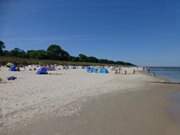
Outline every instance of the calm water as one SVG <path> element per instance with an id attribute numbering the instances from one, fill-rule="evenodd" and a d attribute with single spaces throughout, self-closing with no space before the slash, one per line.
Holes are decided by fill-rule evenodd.
<path id="1" fill-rule="evenodd" d="M 150 69 L 151 73 L 155 73 L 157 76 L 164 77 L 168 79 L 173 82 L 180 82 L 180 67 L 151 67 Z"/>

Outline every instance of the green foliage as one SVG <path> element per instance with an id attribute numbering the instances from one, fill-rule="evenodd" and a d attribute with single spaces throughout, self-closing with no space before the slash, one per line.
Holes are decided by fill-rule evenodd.
<path id="1" fill-rule="evenodd" d="M 24 50 L 17 48 L 13 48 L 15 49 L 11 50 L 10 55 L 13 56 L 18 57 L 22 57 L 22 58 L 26 56 L 26 52 Z"/>
<path id="2" fill-rule="evenodd" d="M 3 55 L 3 49 L 5 49 L 5 45 L 3 41 L 0 41 L 0 55 Z"/>
<path id="3" fill-rule="evenodd" d="M 87 62 L 98 63 L 98 59 L 96 57 L 90 56 L 89 58 L 88 56 Z"/>
<path id="4" fill-rule="evenodd" d="M 60 46 L 53 44 L 54 45 L 50 45 L 47 50 L 48 58 L 53 59 L 59 59 L 60 56 L 61 58 L 61 52 L 62 50 Z"/>
<path id="5" fill-rule="evenodd" d="M 70 56 L 68 52 L 62 49 L 59 45 L 53 44 L 49 46 L 47 50 L 47 55 L 49 59 L 60 60 L 69 60 Z"/>
<path id="6" fill-rule="evenodd" d="M 84 62 L 88 60 L 88 56 L 87 56 L 83 54 L 79 54 L 79 61 L 80 61 Z"/>
<path id="7" fill-rule="evenodd" d="M 23 64 L 39 64 L 39 60 L 43 60 L 40 62 L 43 64 L 49 63 L 53 64 L 64 63 L 68 63 L 63 61 L 70 61 L 68 62 L 72 64 L 76 64 L 75 63 L 88 65 L 94 63 L 96 63 L 100 65 L 103 64 L 117 65 L 130 66 L 134 66 L 133 64 L 121 61 L 114 61 L 106 59 L 99 59 L 95 57 L 91 56 L 87 56 L 84 54 L 79 54 L 79 56 L 78 57 L 72 56 L 60 46 L 56 44 L 52 44 L 48 47 L 46 51 L 44 50 L 28 50 L 26 53 L 24 50 L 17 48 L 15 48 L 9 51 L 8 50 L 4 50 L 5 46 L 4 42 L 0 41 L 0 55 L 3 56 L 1 55 L 5 56 L 3 60 L 2 61 L 2 57 L 0 60 L 0 64 L 9 62 Z M 24 59 L 19 59 L 22 58 Z M 60 61 L 62 62 L 57 62 Z"/>
<path id="8" fill-rule="evenodd" d="M 27 52 L 27 56 L 28 58 L 41 59 L 46 59 L 47 57 L 47 52 L 44 50 L 30 50 L 28 51 Z"/>

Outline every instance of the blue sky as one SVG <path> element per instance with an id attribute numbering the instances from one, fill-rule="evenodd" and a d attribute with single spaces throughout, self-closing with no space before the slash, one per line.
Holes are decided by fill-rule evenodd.
<path id="1" fill-rule="evenodd" d="M 174 66 L 180 66 L 180 20 L 180 2 L 177 0 L 0 0 L 0 40 L 5 42 L 8 49 L 11 49 L 17 47 L 25 50 L 30 49 L 46 49 L 49 44 L 54 43 L 59 44 L 73 55 L 78 55 L 79 53 L 83 53 L 103 58 L 107 58 L 117 60 L 122 60 L 132 62 L 139 65 Z"/>

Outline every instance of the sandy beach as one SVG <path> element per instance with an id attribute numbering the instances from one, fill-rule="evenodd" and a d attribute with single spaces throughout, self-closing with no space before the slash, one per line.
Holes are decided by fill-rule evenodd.
<path id="1" fill-rule="evenodd" d="M 180 135 L 180 37 L 180 0 L 69 0 L 0 0 L 0 112 L 0 135 Z"/>
<path id="2" fill-rule="evenodd" d="M 0 70 L 0 75 L 4 80 L 11 75 L 17 76 L 18 79 L 14 81 L 4 82 L 0 84 L 0 112 L 1 110 L 0 133 L 4 135 L 77 135 L 86 134 L 93 135 L 107 135 L 111 134 L 116 135 L 122 134 L 127 135 L 135 134 L 136 135 L 174 135 L 179 134 L 178 124 L 171 115 L 169 109 L 171 102 L 167 97 L 170 93 L 177 92 L 180 88 L 180 84 L 161 83 L 164 81 L 145 74 L 139 73 L 132 75 L 116 75 L 111 73 L 106 75 L 100 74 L 90 74 L 80 69 L 64 71 L 66 70 L 53 72 L 48 75 L 37 75 L 32 71 L 10 72 L 5 69 Z"/>

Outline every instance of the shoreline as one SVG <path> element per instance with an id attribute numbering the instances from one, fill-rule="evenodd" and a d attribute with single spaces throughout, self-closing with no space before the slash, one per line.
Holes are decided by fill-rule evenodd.
<path id="1" fill-rule="evenodd" d="M 12 108 L 9 113 L 3 114 L 9 119 L 4 119 L 4 124 L 2 127 L 2 133 L 9 135 L 13 134 L 17 135 L 26 134 L 26 135 L 31 134 L 32 130 L 35 129 L 42 133 L 41 129 L 47 125 L 43 125 L 43 121 L 48 125 L 48 123 L 46 123 L 46 119 L 51 120 L 53 124 L 53 120 L 59 119 L 63 119 L 64 123 L 68 118 L 67 123 L 70 124 L 72 120 L 69 118 L 75 119 L 79 112 L 83 111 L 84 106 L 90 108 L 96 105 L 103 96 L 107 97 L 116 93 L 120 97 L 127 94 L 128 99 L 132 95 L 127 93 L 146 93 L 148 90 L 153 92 L 152 98 L 158 94 L 154 90 L 157 85 L 159 89 L 167 89 L 173 88 L 174 90 L 159 90 L 163 93 L 169 93 L 175 91 L 180 88 L 178 84 L 165 84 L 162 79 L 139 73 L 135 75 L 104 75 L 88 74 L 81 71 L 69 71 L 67 72 L 63 72 L 61 76 L 54 76 L 50 75 L 44 76 L 37 76 L 32 74 L 32 72 L 28 73 L 17 73 L 20 79 L 15 82 L 11 82 L 11 84 L 0 84 L 8 90 L 4 91 L 0 91 L 2 97 L 5 91 L 4 100 L 6 94 L 9 94 L 9 99 L 5 99 L 7 103 L 3 105 L 1 103 L 1 108 L 4 109 L 8 107 L 8 106 Z M 31 91 L 27 91 L 26 89 L 13 89 L 13 91 L 19 93 L 7 93 L 10 87 L 16 88 L 19 83 L 26 82 L 33 78 L 36 83 L 29 85 L 21 85 L 21 87 L 25 87 L 29 89 L 37 87 L 34 91 L 35 93 L 33 93 L 33 89 Z M 25 96 L 30 96 L 28 101 L 26 98 L 18 99 L 19 97 L 12 102 L 9 102 L 11 97 L 18 94 L 22 94 L 23 91 Z M 16 104 L 14 104 L 14 101 L 19 102 L 19 106 L 23 109 L 16 109 L 19 111 L 15 111 L 13 108 L 17 108 Z M 56 82 L 62 80 L 54 86 L 48 86 L 49 82 L 52 83 Z M 31 123 L 37 123 L 42 124 L 42 126 L 35 127 Z M 46 82 L 45 86 L 37 83 L 41 81 Z M 92 99 L 94 99 L 97 98 L 97 102 L 91 103 Z M 54 126 L 49 125 L 50 130 L 53 130 Z M 115 103 L 114 99 L 110 97 L 110 101 Z M 18 127 L 12 124 L 18 122 Z M 98 116 L 93 115 L 94 119 L 98 118 Z M 64 91 L 61 84 L 59 84 L 60 82 L 63 83 Z M 108 105 L 108 100 L 103 101 Z M 40 92 L 37 88 L 44 90 Z M 146 98 L 142 100 L 146 103 Z M 104 105 L 102 109 L 107 109 Z M 127 109 L 127 113 L 132 112 Z M 113 109 L 111 113 L 116 113 Z M 72 128 L 68 126 L 62 128 Z M 34 95 L 28 95 L 32 92 Z M 123 101 L 125 105 L 127 100 Z M 88 114 L 86 110 L 84 115 Z M 38 98 L 41 102 L 37 101 Z M 33 104 L 30 103 L 34 100 Z M 60 121 L 54 121 L 56 123 Z M 77 127 L 80 131 L 82 130 Z M 9 126 L 4 126 L 9 124 Z M 46 80 L 48 77 L 48 81 Z M 38 91 L 41 93 L 37 93 Z M 148 102 L 149 104 L 152 102 Z M 31 107 L 28 109 L 27 107 Z M 163 106 L 159 106 L 160 108 Z M 145 114 L 148 112 L 144 112 Z M 52 131 L 52 135 L 54 132 Z M 60 88 L 62 89 L 55 89 Z M 80 122 L 81 124 L 81 117 Z"/>
<path id="2" fill-rule="evenodd" d="M 160 82 L 169 83 L 175 83 L 180 84 L 180 82 L 178 83 L 179 82 L 174 82 L 169 79 L 166 77 L 159 76 L 155 74 L 155 75 L 152 73 L 148 73 L 144 71 L 144 72 L 141 73 L 144 74 L 148 76 L 155 77 L 153 78 L 159 79 Z"/>
<path id="3" fill-rule="evenodd" d="M 170 82 L 175 84 L 180 84 L 180 78 L 177 79 L 178 78 L 171 77 L 167 75 L 160 74 L 158 75 L 158 73 L 157 72 L 161 70 L 158 70 L 157 71 L 155 70 L 153 71 L 153 69 L 152 70 L 151 69 L 149 74 L 156 77 L 161 79 L 161 78 L 167 81 L 167 82 Z M 178 68 L 178 67 L 170 67 L 170 68 Z M 161 68 L 161 67 L 154 67 L 154 68 Z M 168 70 L 163 70 L 163 71 L 168 71 Z M 164 68 L 168 68 L 168 67 L 164 67 Z M 163 68 L 163 67 L 162 68 Z M 173 70 L 172 70 L 173 71 Z M 176 70 L 175 70 L 176 71 Z M 178 74 L 178 73 L 177 73 Z"/>

